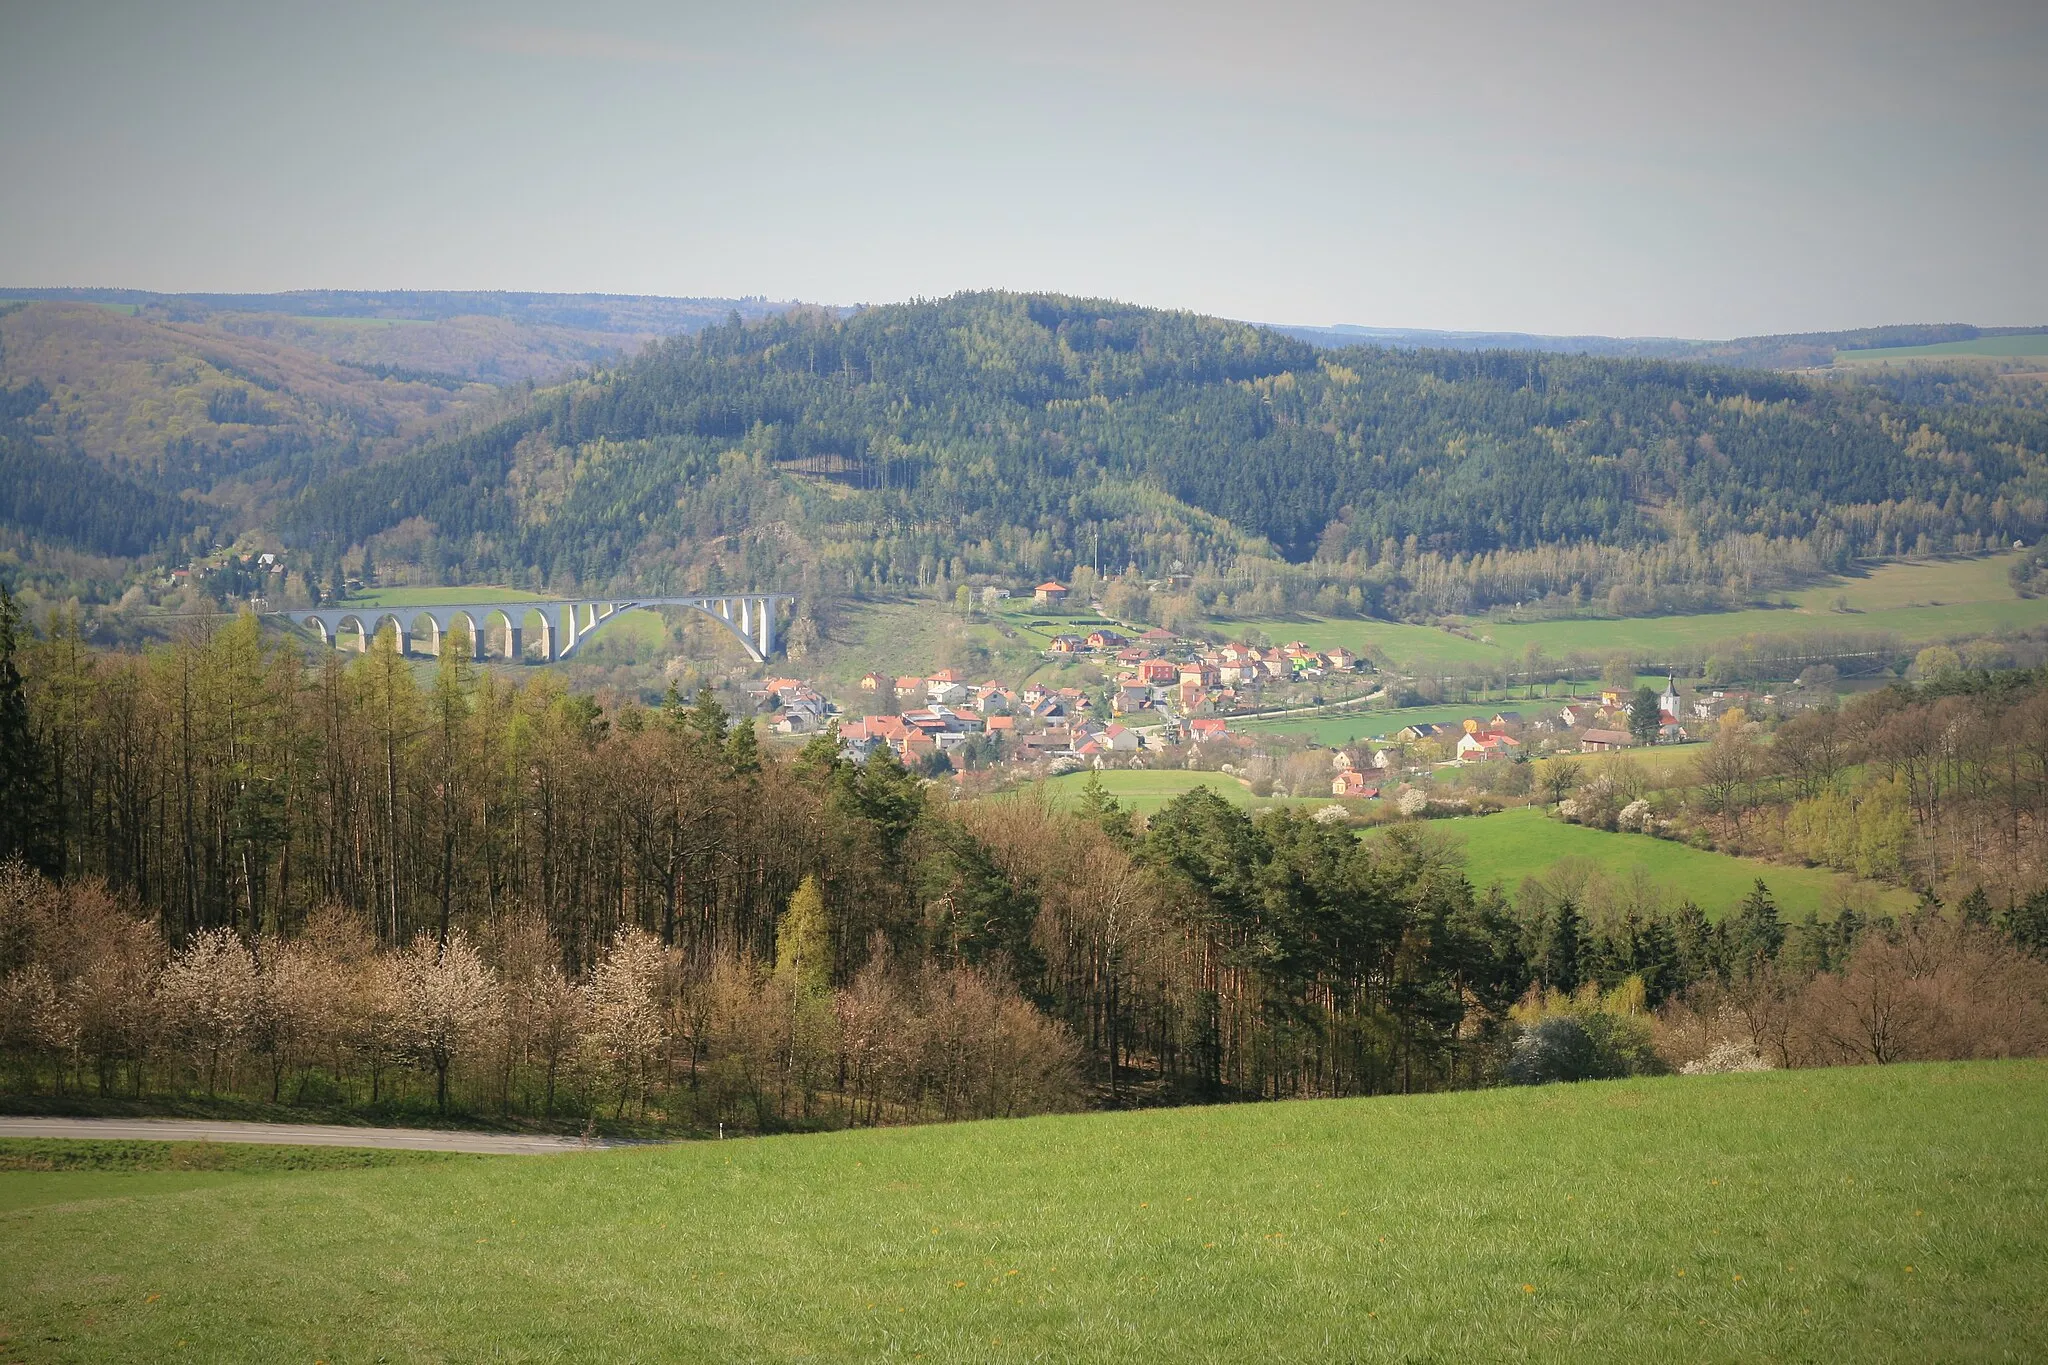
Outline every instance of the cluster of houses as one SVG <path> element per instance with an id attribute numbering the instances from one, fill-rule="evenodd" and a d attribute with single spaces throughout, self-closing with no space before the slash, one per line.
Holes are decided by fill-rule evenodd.
<path id="1" fill-rule="evenodd" d="M 1093 656 L 1117 668 L 1111 707 L 1119 715 L 1153 710 L 1165 718 L 1204 710 L 1226 713 L 1238 710 L 1265 685 L 1358 672 L 1364 661 L 1348 649 L 1315 650 L 1301 642 L 1265 647 L 1235 643 L 1209 648 L 1196 647 L 1161 629 L 1148 630 L 1134 641 L 1106 628 L 1085 636 L 1063 635 L 1054 638 L 1049 653 L 1067 656 Z"/>
<path id="2" fill-rule="evenodd" d="M 1616 689 L 1603 691 L 1597 698 L 1574 699 L 1554 712 L 1525 719 L 1519 711 L 1501 711 L 1489 719 L 1471 718 L 1459 722 L 1413 723 L 1393 736 L 1404 742 L 1434 742 L 1449 751 L 1452 761 L 1470 762 L 1521 755 L 1525 743 L 1536 736 L 1553 735 L 1558 739 L 1549 748 L 1576 746 L 1581 752 L 1598 753 L 1629 747 L 1635 742 L 1632 732 L 1633 693 Z M 1660 742 L 1685 742 L 1689 736 L 1681 716 L 1687 709 L 1671 680 L 1659 698 Z M 1701 719 L 1712 718 L 1749 695 L 1716 693 L 1691 704 L 1691 713 Z"/>
<path id="3" fill-rule="evenodd" d="M 787 678 L 769 678 L 750 693 L 756 714 L 766 713 L 771 716 L 770 727 L 776 734 L 789 735 L 810 734 L 826 728 L 838 713 L 838 707 L 805 681 Z"/>
<path id="4" fill-rule="evenodd" d="M 232 565 L 252 574 L 282 576 L 287 568 L 278 554 L 271 552 L 240 554 L 230 551 L 218 560 L 195 560 L 183 567 L 170 568 L 160 577 L 160 586 L 173 588 L 210 577 Z M 215 544 L 214 549 L 218 554 L 221 547 Z"/>

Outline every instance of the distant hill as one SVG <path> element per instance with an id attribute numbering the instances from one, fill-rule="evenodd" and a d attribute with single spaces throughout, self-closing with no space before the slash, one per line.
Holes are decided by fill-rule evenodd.
<path id="1" fill-rule="evenodd" d="M 656 338 L 695 331 L 736 314 L 752 321 L 796 305 L 763 300 L 471 291 L 298 291 L 270 294 L 164 294 L 125 289 L 0 287 L 0 300 L 92 304 L 150 321 L 207 326 L 231 333 L 284 343 L 340 363 L 404 370 L 496 383 L 557 379 L 580 367 L 614 361 Z"/>
<path id="2" fill-rule="evenodd" d="M 2047 516 L 2048 419 L 2007 407 L 1911 408 L 1876 390 L 1727 367 L 1622 358 L 1363 347 L 1324 351 L 1268 328 L 1056 295 L 973 294 L 852 314 L 790 314 L 671 339 L 599 378 L 547 392 L 492 428 L 349 474 L 309 493 L 290 523 L 296 536 L 353 544 L 404 521 L 436 527 L 438 555 L 470 575 L 658 583 L 707 567 L 760 583 L 811 566 L 827 583 L 898 588 L 972 576 L 1043 577 L 1093 560 L 1159 575 L 1176 560 L 1225 577 L 1256 561 L 1367 565 L 1387 555 L 1483 556 L 1569 545 L 1713 545 L 1733 536 L 1792 539 L 1829 560 L 1893 550 L 1918 535 L 2037 536 Z M 1522 592 L 1555 589 L 1578 570 L 1533 560 Z"/>
<path id="3" fill-rule="evenodd" d="M 261 295 L 167 295 L 135 290 L 14 288 L 0 292 L 0 526 L 34 559 L 39 545 L 131 558 L 198 528 L 261 525 L 277 500 L 505 406 L 500 384 L 560 380 L 590 366 L 615 363 L 652 341 L 738 316 L 759 319 L 783 307 L 763 301 L 505 293 L 308 291 Z"/>
<path id="4" fill-rule="evenodd" d="M 1806 370 L 1831 366 L 1842 353 L 1923 347 L 2048 332 L 2048 327 L 1985 327 L 1956 323 L 1895 325 L 1842 331 L 1746 337 L 1717 341 L 1656 337 L 1568 336 L 1502 332 L 1467 332 L 1360 327 L 1279 325 L 1273 329 L 1320 347 L 1337 348 L 1365 344 L 1401 349 L 1500 350 L 1709 362 L 1751 368 Z"/>
<path id="5" fill-rule="evenodd" d="M 852 311 L 740 300 L 433 293 L 182 296 L 47 289 L 54 297 L 0 304 L 0 387 L 8 396 L 12 484 L 0 483 L 0 530 L 98 555 L 127 556 L 200 527 L 282 536 L 323 584 L 365 544 L 413 577 L 648 588 L 775 582 L 862 593 L 1066 575 L 1082 563 L 1157 578 L 1177 564 L 1204 580 L 1204 610 L 1222 594 L 1363 610 L 1465 610 L 1556 597 L 1561 607 L 1621 590 L 1617 611 L 1735 601 L 1862 556 L 2033 540 L 2048 526 L 2048 415 L 2007 378 L 1900 371 L 1857 382 L 1769 373 L 1758 356 L 1939 343 L 1958 327 L 1900 328 L 1724 343 L 1333 330 L 1347 345 L 1314 344 L 1286 330 L 1065 296 L 986 293 Z M 524 376 L 538 387 L 483 384 L 477 376 Z"/>

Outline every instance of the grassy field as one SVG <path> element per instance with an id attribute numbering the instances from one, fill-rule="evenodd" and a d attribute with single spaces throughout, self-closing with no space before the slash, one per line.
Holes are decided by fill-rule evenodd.
<path id="1" fill-rule="evenodd" d="M 1105 789 L 1125 807 L 1147 816 L 1187 791 L 1206 786 L 1234 804 L 1254 811 L 1291 803 L 1287 798 L 1258 797 L 1232 777 L 1220 773 L 1172 769 L 1151 771 L 1107 771 L 1097 774 Z M 1064 807 L 1074 803 L 1089 775 L 1077 773 L 1045 780 L 1042 786 L 1048 798 L 1057 806 Z"/>
<path id="2" fill-rule="evenodd" d="M 2026 1359 L 2048 1353 L 2048 1170 L 2037 1145 L 2048 1120 L 2048 1065 L 2009 1062 L 1842 1069 L 1050 1118 L 357 1171 L 246 1176 L 216 1185 L 20 1208 L 0 1215 L 0 1350 L 42 1360 L 357 1360 L 1541 1361 Z"/>
<path id="3" fill-rule="evenodd" d="M 1749 634 L 1782 636 L 1808 633 L 1891 632 L 1910 642 L 1926 642 L 2048 626 L 2048 599 L 2019 599 L 2006 576 L 2013 556 L 2004 554 L 1978 558 L 1886 563 L 1861 576 L 1835 578 L 1790 596 L 1791 606 L 1682 616 L 1513 623 L 1471 618 L 1458 622 L 1474 639 L 1438 627 L 1367 620 L 1306 617 L 1214 621 L 1216 628 L 1232 632 L 1256 628 L 1276 640 L 1302 639 L 1312 645 L 1381 651 L 1405 671 L 1455 670 L 1462 664 L 1518 664 L 1528 644 L 1537 643 L 1554 659 L 1577 653 L 1596 657 L 1622 651 L 1653 661 L 1665 654 L 1690 654 Z M 1834 610 L 1838 598 L 1846 599 L 1847 612 Z"/>
<path id="4" fill-rule="evenodd" d="M 242 1183 L 251 1175 L 278 1175 L 480 1159 L 450 1153 L 329 1147 L 304 1147 L 188 1142 L 0 1139 L 0 1214 L 35 1206 L 107 1199 L 131 1199 Z"/>
<path id="5" fill-rule="evenodd" d="M 1324 715 L 1232 719 L 1231 730 L 1252 734 L 1267 732 L 1305 735 L 1321 745 L 1336 747 L 1362 739 L 1384 738 L 1409 725 L 1420 723 L 1459 724 L 1470 718 L 1484 723 L 1501 712 L 1519 712 L 1525 720 L 1559 710 L 1569 696 L 1597 696 L 1602 687 L 1597 679 L 1560 684 L 1548 690 L 1557 695 L 1526 697 L 1522 688 L 1511 688 L 1489 700 L 1400 708 L 1362 709 Z M 1641 674 L 1636 682 L 1661 690 L 1666 681 L 1666 675 Z"/>
<path id="6" fill-rule="evenodd" d="M 1916 346 L 1836 351 L 1835 364 L 1856 364 L 1898 360 L 1957 358 L 2048 358 L 2048 332 L 1981 337 L 1970 340 Z"/>
<path id="7" fill-rule="evenodd" d="M 481 587 L 403 587 L 372 589 L 352 595 L 341 605 L 345 607 L 420 607 L 475 603 L 503 603 L 544 600 L 543 595 L 523 590 L 485 586 Z"/>
<path id="8" fill-rule="evenodd" d="M 1688 895 L 1713 919 L 1731 912 L 1760 877 L 1771 890 L 1784 915 L 1828 914 L 1842 878 L 1828 870 L 1785 866 L 1695 848 L 1672 841 L 1565 824 L 1535 806 L 1439 824 L 1464 842 L 1468 878 L 1479 889 L 1498 882 L 1511 893 L 1525 877 L 1542 877 L 1564 857 L 1589 859 L 1610 877 L 1626 876 L 1634 867 L 1642 867 L 1673 901 Z M 1911 908 L 1913 897 L 1903 890 L 1863 884 L 1862 890 L 1881 908 L 1897 913 Z"/>

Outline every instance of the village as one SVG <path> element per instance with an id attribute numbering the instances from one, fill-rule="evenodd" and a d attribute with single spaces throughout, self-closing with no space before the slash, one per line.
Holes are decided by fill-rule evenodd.
<path id="1" fill-rule="evenodd" d="M 859 763 L 884 746 L 908 767 L 963 783 L 975 774 L 1053 776 L 1085 769 L 1198 768 L 1228 772 L 1290 795 L 1371 801 L 1400 783 L 1441 770 L 1567 754 L 1598 754 L 1631 748 L 1651 738 L 1632 722 L 1636 692 L 1621 687 L 1455 719 L 1411 721 L 1374 739 L 1326 748 L 1285 725 L 1294 715 L 1309 720 L 1336 715 L 1397 723 L 1400 711 L 1354 709 L 1387 699 L 1371 663 L 1349 649 L 1189 639 L 1167 630 L 1103 626 L 1051 635 L 1047 660 L 1090 661 L 1107 681 L 1097 688 L 973 678 L 950 666 L 922 675 L 865 674 L 842 705 L 809 680 L 770 677 L 750 692 L 753 708 L 775 735 L 795 738 L 835 729 L 842 753 Z M 1729 711 L 1777 706 L 1778 697 L 1735 689 L 1683 693 L 1673 677 L 1658 696 L 1657 745 L 1687 744 Z M 1280 710 L 1268 700 L 1281 686 L 1341 680 L 1363 684 L 1358 698 L 1330 706 Z M 1068 590 L 1051 581 L 1035 589 L 1035 603 L 1057 608 Z"/>

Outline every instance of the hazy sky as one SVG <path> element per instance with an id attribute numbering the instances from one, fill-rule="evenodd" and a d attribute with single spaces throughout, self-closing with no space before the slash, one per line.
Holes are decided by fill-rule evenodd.
<path id="1" fill-rule="evenodd" d="M 2048 4 L 1762 3 L 1072 3 L 382 4 L 0 2 L 0 284 L 97 284 L 176 290 L 492 288 L 881 301 L 981 287 L 1063 290 L 1269 321 L 1707 337 L 1909 321 L 2048 322 Z"/>

